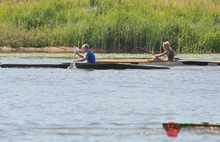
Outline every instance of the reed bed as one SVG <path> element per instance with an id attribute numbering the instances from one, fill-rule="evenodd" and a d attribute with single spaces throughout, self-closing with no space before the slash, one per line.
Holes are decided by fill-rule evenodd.
<path id="1" fill-rule="evenodd" d="M 216 52 L 220 52 L 220 0 L 188 0 L 184 1 L 180 0 L 1 0 L 0 5 L 0 46 L 23 47 L 65 46 L 71 46 L 75 45 L 80 46 L 85 43 L 89 44 L 91 48 L 95 49 L 116 50 L 124 50 L 129 51 L 133 50 L 135 46 L 143 47 L 147 50 L 152 51 L 162 51 L 162 42 L 169 41 L 173 49 L 180 53 Z"/>

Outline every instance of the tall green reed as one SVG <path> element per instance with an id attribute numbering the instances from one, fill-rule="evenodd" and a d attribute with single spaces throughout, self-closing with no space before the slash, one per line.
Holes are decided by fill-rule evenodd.
<path id="1" fill-rule="evenodd" d="M 202 0 L 191 0 L 187 1 L 175 0 L 169 0 L 165 1 L 157 0 L 106 0 L 49 0 L 45 1 L 41 0 L 27 0 L 11 1 L 3 0 L 0 4 L 0 46 L 25 47 L 31 46 L 35 47 L 50 46 L 70 46 L 75 45 L 80 46 L 87 42 L 93 49 L 116 50 L 132 50 L 136 46 L 144 47 L 150 51 L 158 51 L 162 52 L 162 42 L 169 41 L 174 50 L 181 52 L 204 52 L 208 51 L 215 52 L 220 52 L 219 42 L 220 36 L 220 2 L 215 0 L 208 1 Z"/>

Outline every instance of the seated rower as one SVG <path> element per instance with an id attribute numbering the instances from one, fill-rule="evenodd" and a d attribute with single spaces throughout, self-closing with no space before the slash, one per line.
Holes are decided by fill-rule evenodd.
<path id="1" fill-rule="evenodd" d="M 165 56 L 167 56 L 167 60 L 172 60 L 175 58 L 173 57 L 177 55 L 177 53 L 173 50 L 172 49 L 170 46 L 169 42 L 167 41 L 168 42 L 163 42 L 163 48 L 165 51 L 164 52 L 160 54 L 156 54 L 152 53 L 155 57 L 154 56 L 153 60 L 163 60 L 160 58 L 159 57 L 167 55 Z"/>
<path id="2" fill-rule="evenodd" d="M 88 44 L 84 44 L 82 47 L 82 51 L 86 54 L 84 56 L 80 54 L 76 51 L 75 50 L 75 54 L 76 54 L 82 59 L 75 60 L 75 62 L 88 60 L 85 62 L 90 63 L 95 63 L 95 57 L 94 53 L 90 50 L 89 49 L 89 45 Z M 74 63 L 74 60 L 73 61 Z"/>

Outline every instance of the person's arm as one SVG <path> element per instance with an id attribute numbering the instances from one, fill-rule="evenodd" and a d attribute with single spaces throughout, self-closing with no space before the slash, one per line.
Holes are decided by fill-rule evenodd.
<path id="1" fill-rule="evenodd" d="M 82 58 L 74 61 L 76 62 L 80 61 L 84 61 L 87 60 L 88 57 L 87 56 L 83 56 L 83 58 Z"/>
<path id="2" fill-rule="evenodd" d="M 79 61 L 83 61 L 87 60 L 88 57 L 86 56 L 84 56 L 80 54 L 76 51 L 75 50 L 75 54 L 76 54 L 82 59 L 75 60 L 75 62 Z M 73 61 L 74 63 L 74 60 Z"/>
<path id="3" fill-rule="evenodd" d="M 160 57 L 166 55 L 167 55 L 167 50 L 162 53 L 160 54 L 154 54 L 154 53 L 152 54 L 156 57 Z"/>
<path id="4" fill-rule="evenodd" d="M 75 50 L 75 54 L 79 56 L 81 58 L 85 57 L 84 56 L 80 54 L 76 51 Z"/>

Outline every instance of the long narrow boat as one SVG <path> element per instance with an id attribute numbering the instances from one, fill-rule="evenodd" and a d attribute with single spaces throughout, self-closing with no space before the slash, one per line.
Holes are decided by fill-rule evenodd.
<path id="1" fill-rule="evenodd" d="M 208 66 L 216 66 L 220 65 L 220 61 L 199 61 L 183 60 L 177 60 L 171 61 L 161 60 L 157 61 L 159 60 L 98 60 L 100 61 L 96 61 L 96 63 L 116 63 L 133 64 L 141 64 L 152 65 L 169 66 L 176 66 L 191 65 Z"/>
<path id="2" fill-rule="evenodd" d="M 70 63 L 62 63 L 60 64 L 2 64 L 0 65 L 2 69 L 3 68 L 63 68 L 67 69 L 70 65 Z"/>
<path id="3" fill-rule="evenodd" d="M 112 63 L 106 63 L 108 64 L 104 63 L 75 63 L 76 68 L 87 69 L 169 69 L 168 67 L 164 67 L 152 66 L 140 65 L 132 64 L 128 64 Z"/>
<path id="4" fill-rule="evenodd" d="M 204 133 L 208 133 L 212 132 L 211 133 L 215 132 L 219 133 L 220 129 L 219 130 L 220 126 L 220 123 L 210 123 L 206 122 L 196 123 L 178 122 L 171 122 L 167 123 L 163 123 L 162 125 L 165 130 L 168 137 L 177 137 L 180 132 L 184 132 L 186 130 L 190 130 L 190 133 L 192 129 L 195 132 L 202 133 L 200 132 Z"/>
<path id="5" fill-rule="evenodd" d="M 179 125 L 174 125 L 170 126 L 173 128 L 179 127 L 179 128 L 194 127 L 199 127 L 197 128 L 206 127 L 213 127 L 220 128 L 220 123 L 213 123 L 203 122 L 199 123 L 191 122 L 192 123 L 186 122 L 175 122 Z M 167 128 L 166 127 L 168 123 L 162 123 L 163 128 Z"/>
<path id="6" fill-rule="evenodd" d="M 170 69 L 167 67 L 149 66 L 143 65 L 124 64 L 116 63 L 84 63 L 75 63 L 75 67 L 77 68 L 84 69 Z M 1 68 L 63 68 L 67 69 L 70 65 L 70 63 L 63 63 L 61 64 L 0 64 Z"/>

